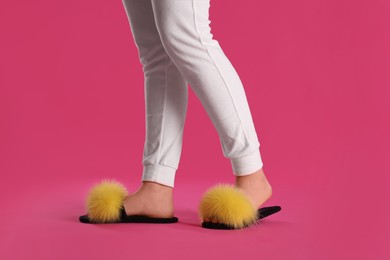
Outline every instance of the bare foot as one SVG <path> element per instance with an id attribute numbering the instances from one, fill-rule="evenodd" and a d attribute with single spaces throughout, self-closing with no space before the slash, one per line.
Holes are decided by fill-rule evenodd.
<path id="1" fill-rule="evenodd" d="M 263 170 L 261 169 L 251 174 L 244 176 L 236 176 L 235 185 L 243 190 L 247 194 L 251 201 L 254 207 L 257 209 L 263 204 L 271 197 L 272 193 L 272 188 L 265 176 Z"/>
<path id="2" fill-rule="evenodd" d="M 163 185 L 155 182 L 143 181 L 141 187 L 134 193 L 125 197 L 123 204 L 127 215 L 140 215 L 159 218 L 169 218 L 174 216 L 173 197 L 173 188 L 168 186 Z"/>
<path id="3" fill-rule="evenodd" d="M 261 169 L 251 174 L 244 176 L 236 176 L 235 186 L 241 188 L 248 197 L 252 203 L 255 209 L 259 209 L 261 205 L 265 202 L 271 197 L 272 193 L 272 188 L 266 178 L 262 169 Z M 204 221 L 208 222 L 209 221 L 216 223 L 216 220 L 211 220 L 205 217 Z"/>

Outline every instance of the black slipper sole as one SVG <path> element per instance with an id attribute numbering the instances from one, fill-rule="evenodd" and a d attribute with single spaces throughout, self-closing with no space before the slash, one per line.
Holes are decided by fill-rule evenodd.
<path id="1" fill-rule="evenodd" d="M 281 210 L 281 207 L 279 206 L 271 206 L 267 207 L 263 207 L 257 210 L 258 217 L 257 220 L 259 220 L 266 217 L 271 215 Z M 223 223 L 203 222 L 202 225 L 203 228 L 214 229 L 238 229 Z M 251 225 L 246 225 L 242 227 L 244 228 L 249 226 Z"/>
<path id="2" fill-rule="evenodd" d="M 107 222 L 101 223 L 91 222 L 87 215 L 83 215 L 79 217 L 79 221 L 83 223 L 103 224 L 116 223 L 168 223 L 174 223 L 178 222 L 178 218 L 177 217 L 167 218 L 155 218 L 146 216 L 138 215 L 127 215 L 123 206 L 120 209 L 120 218 L 118 221 L 112 222 Z"/>

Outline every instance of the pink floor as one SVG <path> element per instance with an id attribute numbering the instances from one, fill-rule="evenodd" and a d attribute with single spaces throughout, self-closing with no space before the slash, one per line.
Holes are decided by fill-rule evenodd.
<path id="1" fill-rule="evenodd" d="M 230 162 L 223 156 L 217 133 L 193 91 L 189 90 L 189 105 L 183 143 L 183 150 L 174 188 L 175 210 L 179 223 L 165 225 L 137 224 L 89 225 L 78 222 L 79 215 L 86 213 L 84 204 L 88 189 L 103 178 L 113 178 L 125 184 L 130 191 L 135 191 L 140 183 L 142 167 L 141 163 L 145 132 L 143 74 L 121 1 L 47 1 L 21 1 L 1 1 L 0 8 L 0 166 L 0 260 L 109 259 L 282 259 L 290 260 L 367 259 L 390 259 L 389 191 L 390 183 L 390 87 L 390 3 L 381 0 L 369 1 L 250 1 L 211 1 L 211 16 L 214 33 L 243 80 L 260 142 L 265 172 L 273 188 L 273 196 L 264 206 L 281 205 L 281 211 L 260 221 L 258 225 L 242 230 L 210 230 L 201 228 L 197 208 L 202 193 L 216 183 L 234 183 Z"/>
<path id="2" fill-rule="evenodd" d="M 179 219 L 179 223 L 165 225 L 145 224 L 127 224 L 91 225 L 79 223 L 78 216 L 84 213 L 84 201 L 88 188 L 94 183 L 105 177 L 112 177 L 124 183 L 132 191 L 137 188 L 141 167 L 136 163 L 140 155 L 131 160 L 130 150 L 139 150 L 140 146 L 128 146 L 128 138 L 117 134 L 87 137 L 69 142 L 60 142 L 61 146 L 55 149 L 53 144 L 41 144 L 52 151 L 40 150 L 38 154 L 26 143 L 17 150 L 11 151 L 13 156 L 2 163 L 5 180 L 1 184 L 2 196 L 1 201 L 2 209 L 0 259 L 108 259 L 153 259 L 158 256 L 167 259 L 195 259 L 212 258 L 235 259 L 245 257 L 268 259 L 351 259 L 387 259 L 390 250 L 386 247 L 389 240 L 388 209 L 384 196 L 388 194 L 383 160 L 365 154 L 361 149 L 346 143 L 342 145 L 329 144 L 320 151 L 307 144 L 297 149 L 280 146 L 280 152 L 265 152 L 265 161 L 269 163 L 264 168 L 274 188 L 273 197 L 264 205 L 281 205 L 283 210 L 247 229 L 227 231 L 202 229 L 197 214 L 197 208 L 200 196 L 207 188 L 218 182 L 232 182 L 229 165 L 220 155 L 209 152 L 204 156 L 193 151 L 199 149 L 201 145 L 190 141 L 190 136 L 195 136 L 195 132 L 189 130 L 186 149 L 183 153 L 182 168 L 178 171 L 175 190 L 175 214 Z M 209 147 L 210 151 L 218 151 L 218 144 L 215 140 Z M 360 143 L 365 147 L 371 147 L 366 143 Z M 313 152 L 304 152 L 309 148 Z"/>

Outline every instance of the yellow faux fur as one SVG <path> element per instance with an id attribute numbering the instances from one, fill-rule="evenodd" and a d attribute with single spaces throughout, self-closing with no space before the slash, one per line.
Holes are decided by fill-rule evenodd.
<path id="1" fill-rule="evenodd" d="M 123 200 L 128 193 L 126 188 L 120 183 L 114 180 L 103 180 L 98 184 L 97 184 L 90 189 L 86 202 L 87 211 L 88 217 L 91 222 L 97 223 L 114 222 L 120 219 L 120 209 Z"/>
<path id="2" fill-rule="evenodd" d="M 212 222 L 223 223 L 235 228 L 242 228 L 256 222 L 257 220 L 257 211 L 253 206 L 250 200 L 242 190 L 234 185 L 226 184 L 218 184 L 205 192 L 201 200 L 199 207 L 199 215 L 202 220 L 207 219 Z"/>

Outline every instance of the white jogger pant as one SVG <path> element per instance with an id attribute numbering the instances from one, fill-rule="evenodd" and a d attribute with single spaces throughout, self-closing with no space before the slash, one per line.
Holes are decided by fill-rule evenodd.
<path id="1" fill-rule="evenodd" d="M 156 182 L 167 186 L 174 187 L 175 176 L 181 154 L 183 131 L 187 108 L 188 94 L 187 84 L 189 84 L 205 109 L 218 133 L 222 148 L 223 155 L 230 160 L 234 176 L 242 176 L 250 174 L 262 168 L 263 164 L 260 153 L 260 144 L 255 129 L 243 85 L 236 71 L 211 33 L 209 14 L 210 0 L 122 0 L 127 15 L 134 40 L 144 72 L 146 120 L 146 137 L 142 162 L 143 166 L 142 180 Z"/>

